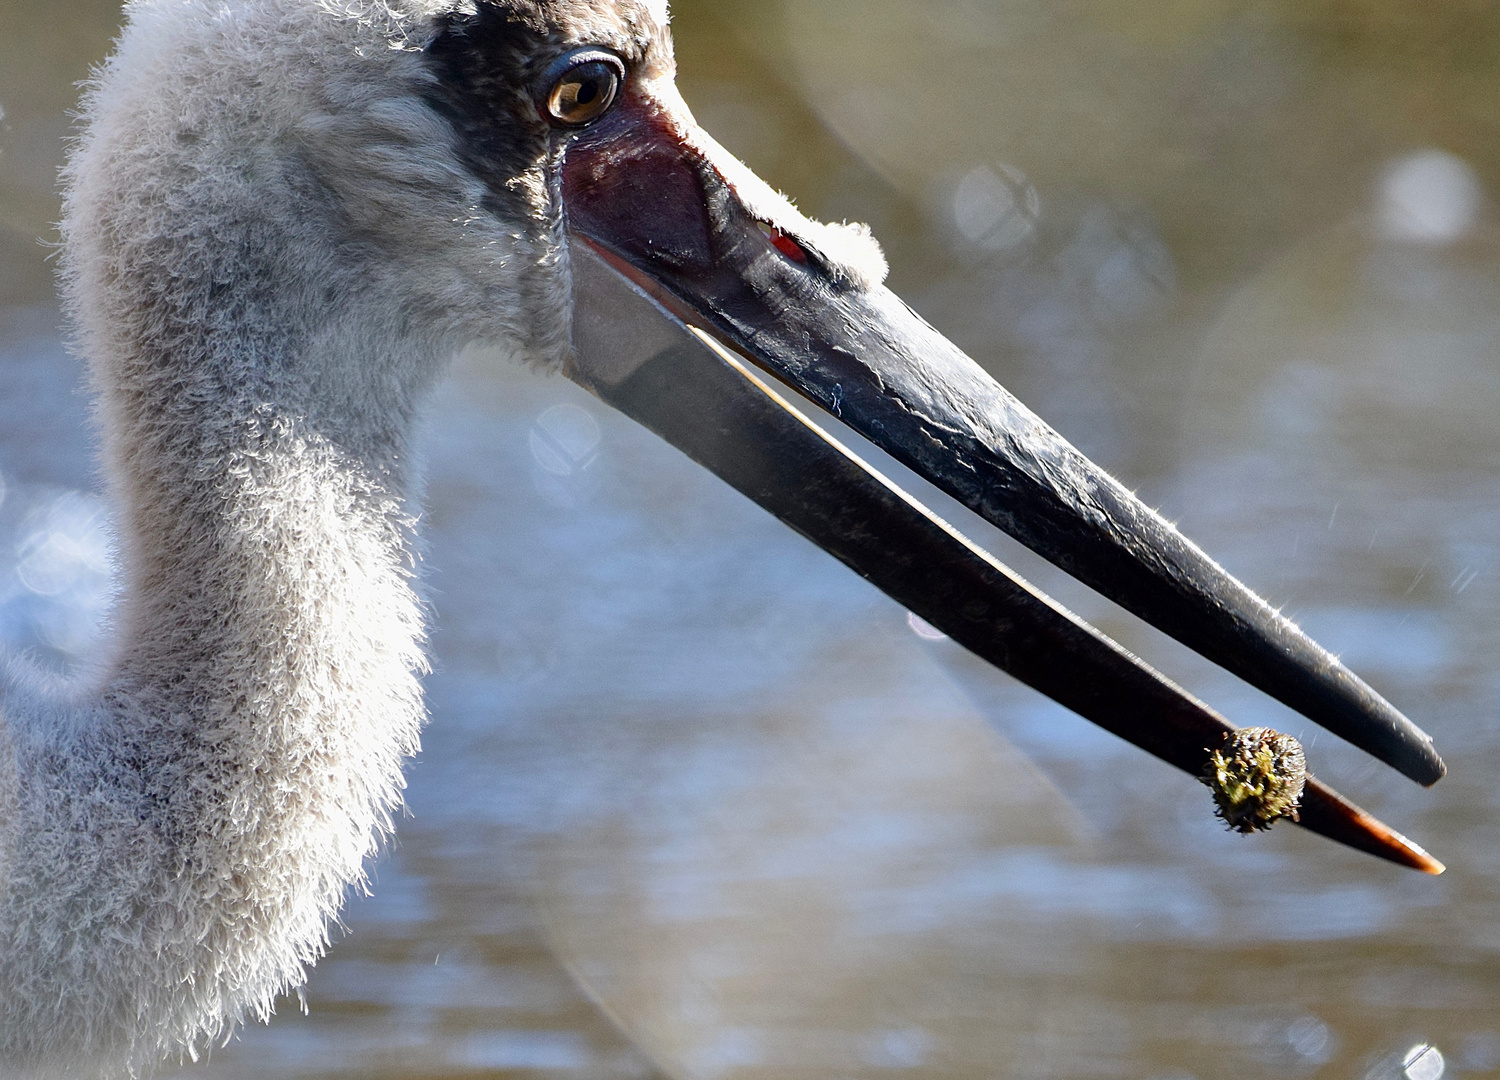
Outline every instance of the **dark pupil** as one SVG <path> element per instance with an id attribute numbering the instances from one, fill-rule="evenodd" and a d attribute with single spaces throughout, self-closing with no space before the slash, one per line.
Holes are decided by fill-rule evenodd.
<path id="1" fill-rule="evenodd" d="M 596 78 L 580 82 L 576 97 L 576 102 L 581 105 L 587 105 L 596 99 L 600 95 Z"/>

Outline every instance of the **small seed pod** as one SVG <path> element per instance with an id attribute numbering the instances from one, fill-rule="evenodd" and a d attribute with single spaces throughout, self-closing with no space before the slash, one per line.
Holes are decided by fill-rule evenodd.
<path id="1" fill-rule="evenodd" d="M 1249 727 L 1229 733 L 1220 749 L 1212 752 L 1200 780 L 1212 789 L 1217 814 L 1231 829 L 1244 834 L 1267 829 L 1281 817 L 1296 821 L 1307 773 L 1303 748 L 1294 737 L 1263 727 Z"/>

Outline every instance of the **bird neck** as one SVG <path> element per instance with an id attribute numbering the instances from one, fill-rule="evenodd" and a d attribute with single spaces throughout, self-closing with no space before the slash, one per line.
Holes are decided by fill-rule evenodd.
<path id="1" fill-rule="evenodd" d="M 421 708 L 417 678 L 423 667 L 421 606 L 413 587 L 415 557 L 408 448 L 414 397 L 410 387 L 330 386 L 311 383 L 296 372 L 349 369 L 343 357 L 316 355 L 335 346 L 314 341 L 280 343 L 280 361 L 257 355 L 255 342 L 235 341 L 201 356 L 140 355 L 112 365 L 103 392 L 112 478 L 120 504 L 124 587 L 118 620 L 118 644 L 103 692 L 144 736 L 166 748 L 197 747 L 224 768 L 214 775 L 255 777 L 263 789 L 320 792 L 361 820 L 344 822 L 345 841 L 362 832 L 367 841 L 398 797 L 400 759 L 414 750 Z"/>
<path id="2" fill-rule="evenodd" d="M 423 620 L 416 591 L 407 445 L 420 386 L 389 375 L 418 369 L 368 347 L 371 337 L 285 333 L 269 349 L 240 332 L 172 334 L 165 318 L 114 318 L 104 304 L 82 313 L 90 326 L 107 470 L 118 506 L 122 592 L 116 618 L 116 644 L 93 695 L 68 712 L 53 699 L 0 700 L 0 719 L 8 723 L 0 798 L 13 808 L 0 849 L 0 1073 L 20 1063 L 78 1059 L 153 1061 L 169 1048 L 218 1038 L 249 1009 L 262 1012 L 326 947 L 326 930 L 399 807 L 404 759 L 415 752 L 422 715 Z M 326 378 L 338 370 L 367 374 L 332 387 Z M 339 340 L 365 341 L 361 356 L 340 350 Z"/>
<path id="3" fill-rule="evenodd" d="M 423 713 L 419 677 L 424 667 L 422 607 L 413 586 L 415 555 L 407 446 L 418 389 L 380 373 L 408 369 L 391 356 L 342 354 L 344 335 L 299 335 L 287 319 L 288 334 L 270 347 L 235 333 L 191 342 L 147 340 L 98 364 L 109 473 L 121 508 L 123 583 L 116 649 L 102 686 L 103 751 L 116 764 L 128 760 L 154 828 L 188 881 L 231 873 L 233 884 L 216 884 L 219 907 L 201 905 L 202 887 L 187 887 L 206 949 L 219 934 L 248 936 L 260 951 L 243 957 L 262 993 L 296 979 L 296 964 L 319 952 L 326 922 L 363 870 L 400 802 L 402 763 L 415 751 Z M 371 379 L 329 386 L 329 371 L 369 372 Z M 189 980 L 204 958 L 184 955 L 180 975 Z"/>

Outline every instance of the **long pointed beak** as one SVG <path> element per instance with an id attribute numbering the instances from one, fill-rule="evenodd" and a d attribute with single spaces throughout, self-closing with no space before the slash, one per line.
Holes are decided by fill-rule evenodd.
<path id="1" fill-rule="evenodd" d="M 633 85 L 618 106 L 567 148 L 562 180 L 575 280 L 573 378 L 654 430 L 962 644 L 1075 711 L 1188 772 L 1200 776 L 1232 725 L 1029 586 L 839 444 L 775 385 L 780 380 L 962 503 L 1108 597 L 1320 724 L 1423 784 L 1435 783 L 1445 770 L 1428 737 L 1356 676 L 1053 431 L 876 280 L 867 263 L 840 253 L 836 235 L 806 221 L 701 132 L 668 83 Z M 1304 796 L 1300 823 L 1342 842 L 1429 873 L 1442 869 L 1429 855 L 1312 779 Z"/>

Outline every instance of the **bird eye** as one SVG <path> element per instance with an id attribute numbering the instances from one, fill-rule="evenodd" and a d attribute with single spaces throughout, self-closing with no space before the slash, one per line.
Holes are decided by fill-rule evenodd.
<path id="1" fill-rule="evenodd" d="M 545 114 L 554 125 L 569 127 L 579 127 L 588 124 L 606 112 L 615 102 L 624 74 L 623 66 L 616 56 L 591 48 L 566 55 L 553 65 L 554 70 L 561 67 L 561 72 L 553 76 L 546 91 Z"/>

